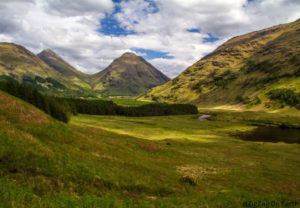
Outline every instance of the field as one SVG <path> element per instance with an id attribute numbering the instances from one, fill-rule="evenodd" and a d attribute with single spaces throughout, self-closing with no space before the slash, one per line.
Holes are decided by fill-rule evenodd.
<path id="1" fill-rule="evenodd" d="M 221 111 L 209 112 L 213 115 L 211 121 L 199 121 L 197 116 L 175 116 L 132 118 L 116 116 L 94 116 L 80 115 L 72 118 L 70 124 L 66 125 L 56 121 L 31 106 L 11 97 L 0 94 L 3 101 L 0 105 L 0 207 L 149 207 L 250 207 L 251 203 L 262 201 L 269 203 L 273 201 L 280 203 L 280 207 L 287 207 L 287 204 L 299 203 L 300 177 L 300 151 L 299 144 L 249 142 L 240 140 L 231 135 L 236 132 L 254 129 L 249 123 L 271 121 L 275 123 L 282 122 L 297 125 L 300 116 L 262 113 Z"/>
<path id="2" fill-rule="evenodd" d="M 145 175 L 134 175 L 133 181 L 138 181 L 144 185 L 155 188 L 162 186 L 174 193 L 167 196 L 160 195 L 144 196 L 159 208 L 161 206 L 170 207 L 174 206 L 185 207 L 242 207 L 245 202 L 256 202 L 261 200 L 270 201 L 296 201 L 300 187 L 299 173 L 300 163 L 298 157 L 300 153 L 299 145 L 295 144 L 275 143 L 258 143 L 241 141 L 231 136 L 234 132 L 252 129 L 247 123 L 256 121 L 257 123 L 268 120 L 272 120 L 276 123 L 273 114 L 247 112 L 243 113 L 227 112 L 214 112 L 213 121 L 207 121 L 201 122 L 197 120 L 198 116 L 171 116 L 165 117 L 131 118 L 111 116 L 87 116 L 83 115 L 76 117 L 72 120 L 72 125 L 97 129 L 124 136 L 134 138 L 135 142 L 139 142 L 138 148 L 148 153 L 146 161 L 138 155 L 134 161 L 144 169 L 148 179 L 142 179 Z M 283 116 L 276 115 L 281 122 L 294 122 L 299 121 L 299 117 Z"/>
<path id="3" fill-rule="evenodd" d="M 138 106 L 151 103 L 150 101 L 144 101 L 131 98 L 112 98 L 111 100 L 115 103 L 119 105 L 126 106 Z"/>

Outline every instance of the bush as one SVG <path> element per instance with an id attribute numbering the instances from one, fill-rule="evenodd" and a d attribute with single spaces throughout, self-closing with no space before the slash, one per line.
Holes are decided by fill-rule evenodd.
<path id="1" fill-rule="evenodd" d="M 283 104 L 290 106 L 295 107 L 299 109 L 300 109 L 300 93 L 294 92 L 293 90 L 289 89 L 276 89 L 267 93 L 267 95 L 271 100 L 275 100 Z"/>

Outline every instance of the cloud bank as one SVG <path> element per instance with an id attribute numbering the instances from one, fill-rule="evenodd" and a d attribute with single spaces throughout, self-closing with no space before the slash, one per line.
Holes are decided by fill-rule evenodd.
<path id="1" fill-rule="evenodd" d="M 89 73 L 94 73 L 104 69 L 111 61 L 127 51 L 134 51 L 143 56 L 151 63 L 170 77 L 176 76 L 187 67 L 214 49 L 230 37 L 278 24 L 296 20 L 300 17 L 300 1 L 292 0 L 187 0 L 132 0 L 128 1 L 114 0 L 26 0 L 12 0 L 8 1 L 0 1 L 0 41 L 13 42 L 23 45 L 36 53 L 46 48 L 52 49 L 80 70 Z"/>

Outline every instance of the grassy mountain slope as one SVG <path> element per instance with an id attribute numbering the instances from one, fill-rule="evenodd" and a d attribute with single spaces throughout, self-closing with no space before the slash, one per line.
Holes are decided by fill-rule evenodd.
<path id="1" fill-rule="evenodd" d="M 233 38 L 226 42 L 209 55 L 203 58 L 187 69 L 179 76 L 163 85 L 150 90 L 143 98 L 171 102 L 192 102 L 203 106 L 206 105 L 211 106 L 233 104 L 239 103 L 253 105 L 257 104 L 264 105 L 270 101 L 259 97 L 266 97 L 260 94 L 274 88 L 280 83 L 294 83 L 293 86 L 299 91 L 300 57 L 300 48 L 299 44 L 300 38 L 300 19 L 298 21 L 273 27 Z"/>
<path id="2" fill-rule="evenodd" d="M 46 64 L 32 53 L 22 46 L 11 43 L 0 43 L 0 74 L 11 75 L 15 77 L 21 77 L 27 75 L 35 75 L 43 77 L 51 76 L 55 77 L 59 74 L 55 72 Z"/>
<path id="3" fill-rule="evenodd" d="M 142 58 L 132 53 L 125 53 L 120 57 L 112 62 L 106 69 L 92 76 L 92 84 L 94 89 L 98 90 L 111 95 L 137 95 L 145 92 L 151 88 L 158 85 L 162 84 L 170 79 L 167 77 Z"/>
<path id="4" fill-rule="evenodd" d="M 38 57 L 22 46 L 11 43 L 0 43 L 0 71 L 1 79 L 7 79 L 11 77 L 17 80 L 31 85 L 41 91 L 45 93 L 58 95 L 73 96 L 77 96 L 90 95 L 94 94 L 91 90 L 90 86 L 86 82 L 82 81 L 77 78 L 73 78 L 66 76 L 62 76 L 62 74 L 55 69 L 48 65 L 42 60 Z"/>
<path id="5" fill-rule="evenodd" d="M 79 71 L 72 66 L 50 49 L 46 49 L 39 53 L 37 56 L 47 64 L 50 66 L 62 75 L 62 76 L 72 80 L 75 83 L 81 85 L 85 87 L 90 88 L 89 83 L 88 85 L 89 79 L 89 75 L 83 73 Z"/>
<path id="6" fill-rule="evenodd" d="M 229 135 L 233 132 L 254 128 L 241 122 L 231 122 L 231 119 L 241 118 L 241 113 L 228 113 L 219 120 L 208 122 L 199 122 L 196 116 L 177 116 L 142 118 L 129 118 L 114 116 L 107 117 L 86 115 L 77 117 L 68 125 L 55 121 L 34 107 L 23 102 L 0 91 L 0 115 L 0 207 L 41 207 L 45 208 L 68 207 L 212 207 L 242 207 L 244 202 L 255 200 L 287 202 L 298 200 L 300 187 L 299 176 L 299 148 L 298 144 L 272 143 L 256 143 L 237 140 Z M 243 116 L 248 119 L 269 117 L 274 115 L 248 113 Z M 299 122 L 299 118 L 279 116 L 275 118 L 282 122 L 286 120 Z"/>
<path id="7" fill-rule="evenodd" d="M 84 74 L 76 69 L 51 50 L 49 49 L 43 51 L 36 56 L 25 48 L 21 46 L 11 43 L 0 43 L 0 75 L 11 77 L 20 81 L 26 82 L 32 85 L 38 89 L 51 94 L 73 96 L 96 96 L 96 94 L 129 96 L 141 94 L 153 87 L 162 84 L 170 79 L 156 69 L 144 59 L 131 53 L 126 53 L 112 62 L 112 64 L 102 71 L 93 75 Z"/>

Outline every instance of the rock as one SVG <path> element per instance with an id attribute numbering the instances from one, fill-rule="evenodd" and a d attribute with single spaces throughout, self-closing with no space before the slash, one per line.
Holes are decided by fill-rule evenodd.
<path id="1" fill-rule="evenodd" d="M 200 121 L 207 121 L 211 116 L 212 115 L 205 114 L 198 117 L 199 122 Z"/>

